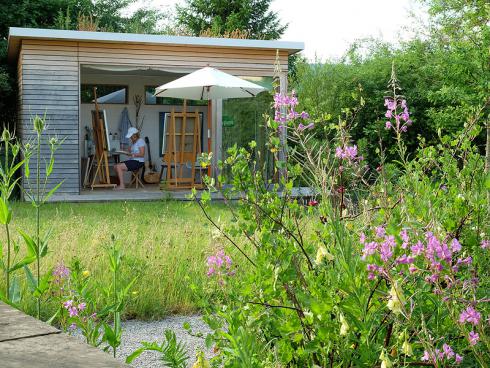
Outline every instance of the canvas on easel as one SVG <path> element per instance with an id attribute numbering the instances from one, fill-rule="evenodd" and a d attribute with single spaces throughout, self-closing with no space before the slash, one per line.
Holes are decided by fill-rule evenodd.
<path id="1" fill-rule="evenodd" d="M 195 187 L 195 167 L 197 155 L 201 153 L 201 120 L 198 112 L 186 112 L 184 103 L 184 111 L 179 113 L 172 110 L 169 121 L 168 120 L 164 132 L 164 147 L 165 153 L 163 157 L 163 161 L 167 168 L 166 184 L 168 189 L 187 189 Z"/>
<path id="2" fill-rule="evenodd" d="M 107 126 L 107 120 L 105 110 L 100 111 L 98 106 L 97 99 L 96 88 L 94 88 L 94 97 L 95 109 L 92 113 L 92 124 L 95 148 L 95 166 L 96 170 L 91 184 L 91 188 L 107 187 L 114 188 L 117 184 L 111 184 L 110 179 L 108 157 L 108 152 L 110 149 L 110 141 Z"/>

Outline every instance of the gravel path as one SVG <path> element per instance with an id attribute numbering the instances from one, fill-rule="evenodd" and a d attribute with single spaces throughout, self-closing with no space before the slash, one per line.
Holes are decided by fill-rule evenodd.
<path id="1" fill-rule="evenodd" d="M 160 344 L 164 339 L 164 330 L 169 329 L 174 331 L 178 341 L 184 343 L 187 347 L 188 354 L 190 357 L 188 366 L 191 367 L 195 360 L 196 352 L 200 350 L 206 351 L 206 357 L 211 358 L 211 352 L 205 350 L 204 338 L 210 330 L 198 314 L 193 316 L 171 316 L 159 321 L 148 322 L 135 320 L 126 321 L 122 323 L 123 334 L 122 339 L 122 343 L 116 353 L 116 358 L 123 363 L 128 355 L 141 346 L 139 342 L 144 341 L 151 342 L 158 341 Z M 160 360 L 158 352 L 145 352 L 131 363 L 131 367 L 144 368 L 159 368 L 164 367 Z M 183 322 L 189 322 L 193 334 L 202 333 L 203 337 L 201 338 L 190 335 L 183 327 Z M 84 339 L 79 333 L 75 333 L 79 338 Z"/>

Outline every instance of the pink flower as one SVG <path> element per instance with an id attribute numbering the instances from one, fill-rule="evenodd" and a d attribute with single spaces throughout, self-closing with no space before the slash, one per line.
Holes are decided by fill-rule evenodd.
<path id="1" fill-rule="evenodd" d="M 319 202 L 315 200 L 311 200 L 308 202 L 308 206 L 312 207 L 317 206 Z"/>
<path id="2" fill-rule="evenodd" d="M 404 242 L 409 242 L 409 238 L 408 234 L 407 229 L 402 229 L 399 234 L 401 238 L 403 241 Z"/>
<path id="3" fill-rule="evenodd" d="M 392 128 L 392 125 L 390 121 L 386 121 L 385 125 L 385 129 L 390 130 L 388 129 Z"/>
<path id="4" fill-rule="evenodd" d="M 211 266 L 208 270 L 207 275 L 208 277 L 214 274 L 215 273 L 215 269 L 212 267 Z"/>
<path id="5" fill-rule="evenodd" d="M 301 118 L 305 120 L 308 119 L 310 118 L 308 117 L 310 117 L 308 113 L 304 111 L 302 111 L 301 114 Z"/>
<path id="6" fill-rule="evenodd" d="M 482 240 L 481 243 L 481 248 L 484 249 L 490 249 L 490 240 Z"/>
<path id="7" fill-rule="evenodd" d="M 380 238 L 384 237 L 386 233 L 385 228 L 383 226 L 379 226 L 375 228 L 375 232 L 377 237 Z"/>
<path id="8" fill-rule="evenodd" d="M 479 334 L 473 331 L 471 331 L 468 337 L 470 345 L 472 346 L 476 345 L 479 340 Z"/>
<path id="9" fill-rule="evenodd" d="M 64 308 L 68 310 L 68 309 L 72 307 L 73 303 L 73 300 L 69 300 L 63 303 Z"/>
<path id="10" fill-rule="evenodd" d="M 430 361 L 435 362 L 435 358 L 431 356 L 431 355 L 428 351 L 424 351 L 424 353 L 422 357 L 421 358 L 422 361 Z"/>
<path id="11" fill-rule="evenodd" d="M 360 235 L 360 242 L 361 244 L 365 244 L 366 238 L 365 234 L 362 232 Z"/>
<path id="12" fill-rule="evenodd" d="M 72 306 L 73 307 L 68 308 L 70 318 L 71 317 L 78 316 L 78 311 L 76 307 Z"/>
<path id="13" fill-rule="evenodd" d="M 462 362 L 463 358 L 463 357 L 458 354 L 456 354 L 455 357 L 455 362 L 456 364 L 460 364 Z"/>
<path id="14" fill-rule="evenodd" d="M 471 306 L 470 306 L 465 309 L 467 310 L 462 311 L 459 318 L 459 323 L 463 323 L 467 322 L 477 326 L 479 322 L 481 317 L 481 314 Z"/>
<path id="15" fill-rule="evenodd" d="M 375 242 L 370 242 L 365 244 L 363 251 L 362 259 L 366 259 L 367 256 L 375 254 L 377 249 L 378 244 Z"/>
<path id="16" fill-rule="evenodd" d="M 457 239 L 453 239 L 451 243 L 451 248 L 452 252 L 459 252 L 462 248 L 461 244 L 460 243 Z"/>
<path id="17" fill-rule="evenodd" d="M 56 282 L 60 282 L 62 280 L 60 279 L 68 278 L 70 274 L 70 270 L 66 267 L 65 267 L 63 263 L 61 263 L 57 265 L 53 271 L 52 274 L 55 278 Z"/>
<path id="18" fill-rule="evenodd" d="M 80 303 L 78 306 L 79 311 L 83 311 L 86 307 L 86 303 Z"/>
<path id="19" fill-rule="evenodd" d="M 416 244 L 411 247 L 411 250 L 414 256 L 417 256 L 423 253 L 424 251 L 424 246 L 422 242 L 418 241 Z"/>
<path id="20" fill-rule="evenodd" d="M 452 358 L 455 354 L 452 349 L 448 344 L 444 343 L 443 346 L 443 350 L 446 357 L 448 359 Z"/>

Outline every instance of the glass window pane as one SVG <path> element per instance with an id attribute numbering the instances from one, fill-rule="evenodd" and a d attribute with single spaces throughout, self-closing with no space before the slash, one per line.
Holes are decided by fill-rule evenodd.
<path id="1" fill-rule="evenodd" d="M 128 88 L 127 86 L 119 85 L 103 85 L 85 84 L 81 84 L 81 103 L 94 103 L 94 92 L 93 90 L 96 86 L 97 100 L 98 103 L 109 104 L 127 104 Z"/>
<path id="2" fill-rule="evenodd" d="M 264 114 L 271 114 L 272 101 L 272 97 L 270 93 L 266 91 L 255 97 L 250 98 L 232 99 L 223 100 L 222 133 L 222 147 L 223 159 L 227 158 L 227 150 L 235 144 L 239 147 L 248 147 L 248 143 L 253 140 L 257 143 L 255 153 L 258 165 L 263 168 L 268 172 L 272 161 L 268 151 L 265 146 L 267 139 L 267 133 Z"/>

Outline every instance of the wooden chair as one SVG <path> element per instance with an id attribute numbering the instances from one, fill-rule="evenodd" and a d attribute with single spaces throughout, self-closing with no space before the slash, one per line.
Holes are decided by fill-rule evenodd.
<path id="1" fill-rule="evenodd" d="M 142 183 L 141 178 L 143 170 L 143 167 L 142 167 L 137 170 L 133 171 L 131 171 L 131 176 L 132 174 L 130 185 L 129 183 L 130 188 L 134 183 L 136 190 L 140 185 L 143 189 L 144 188 L 144 184 Z"/>

